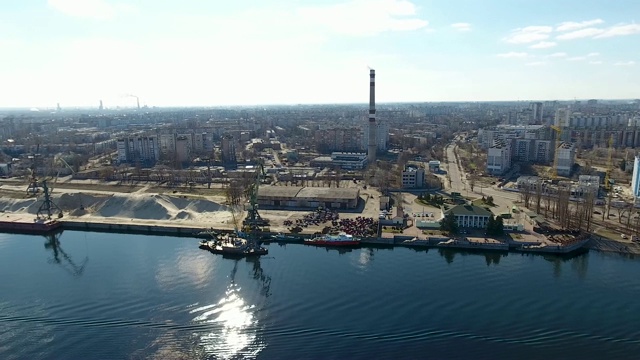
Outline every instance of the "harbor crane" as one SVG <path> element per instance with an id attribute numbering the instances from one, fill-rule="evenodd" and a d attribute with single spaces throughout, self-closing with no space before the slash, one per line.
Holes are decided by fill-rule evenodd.
<path id="1" fill-rule="evenodd" d="M 249 203 L 247 211 L 247 218 L 243 222 L 243 226 L 247 227 L 251 230 L 266 226 L 269 226 L 269 220 L 262 218 L 258 211 L 258 202 L 257 200 L 260 183 L 261 183 L 265 175 L 265 171 L 263 165 L 259 164 L 257 169 L 254 183 L 250 186 L 248 190 L 249 196 Z"/>

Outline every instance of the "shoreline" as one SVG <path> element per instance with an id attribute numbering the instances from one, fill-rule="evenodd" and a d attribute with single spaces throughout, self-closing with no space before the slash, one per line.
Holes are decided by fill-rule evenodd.
<path id="1" fill-rule="evenodd" d="M 634 244 L 627 244 L 617 241 L 594 236 L 582 246 L 569 252 L 541 251 L 525 251 L 502 244 L 504 246 L 495 246 L 498 244 L 474 244 L 468 243 L 453 244 L 449 243 L 443 244 L 442 239 L 435 239 L 403 240 L 391 238 L 371 238 L 363 239 L 361 243 L 363 247 L 403 247 L 417 249 L 448 249 L 462 251 L 497 252 L 528 253 L 542 255 L 569 256 L 592 250 L 600 252 L 634 256 L 640 254 L 640 245 Z M 216 227 L 207 227 L 197 224 L 171 223 L 171 221 L 151 221 L 139 219 L 129 219 L 129 223 L 122 218 L 98 218 L 92 217 L 91 219 L 83 218 L 70 218 L 58 220 L 61 225 L 58 229 L 40 234 L 44 236 L 49 234 L 67 230 L 108 233 L 137 234 L 181 237 L 197 239 L 208 238 L 208 234 L 202 232 L 209 230 L 227 232 L 233 230 Z M 303 243 L 299 240 L 292 241 L 265 240 L 266 243 Z M 27 218 L 29 214 L 14 214 L 10 217 Z M 23 233 L 25 232 L 6 231 L 0 230 L 5 233 Z M 299 236 L 310 236 L 310 234 L 299 234 Z"/>

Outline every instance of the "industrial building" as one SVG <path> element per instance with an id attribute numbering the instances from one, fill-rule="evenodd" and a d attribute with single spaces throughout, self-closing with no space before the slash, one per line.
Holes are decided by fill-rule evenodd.
<path id="1" fill-rule="evenodd" d="M 402 173 L 402 188 L 425 188 L 425 171 L 424 169 L 414 165 L 407 165 Z"/>
<path id="2" fill-rule="evenodd" d="M 275 207 L 298 208 L 316 208 L 321 207 L 335 209 L 355 209 L 358 205 L 360 194 L 359 188 L 338 188 L 316 187 L 267 186 L 259 187 L 257 201 L 260 206 Z"/>
<path id="3" fill-rule="evenodd" d="M 346 170 L 360 170 L 366 168 L 368 161 L 368 155 L 364 153 L 353 153 L 335 152 L 328 156 L 322 156 L 311 159 L 310 166 L 323 168 L 328 167 L 332 168 L 337 167 Z"/>

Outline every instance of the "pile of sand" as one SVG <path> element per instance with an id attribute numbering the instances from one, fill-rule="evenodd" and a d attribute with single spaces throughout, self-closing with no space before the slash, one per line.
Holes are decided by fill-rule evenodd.
<path id="1" fill-rule="evenodd" d="M 190 199 L 185 197 L 153 194 L 127 194 L 97 195 L 82 193 L 64 193 L 53 195 L 53 201 L 63 210 L 65 217 L 78 218 L 120 218 L 146 220 L 165 220 L 198 223 L 205 223 L 209 226 L 227 223 L 232 223 L 232 215 L 227 206 L 207 199 Z M 42 203 L 42 197 L 25 199 L 12 199 L 6 198 L 0 199 L 0 210 L 12 213 L 36 213 L 38 208 Z"/>

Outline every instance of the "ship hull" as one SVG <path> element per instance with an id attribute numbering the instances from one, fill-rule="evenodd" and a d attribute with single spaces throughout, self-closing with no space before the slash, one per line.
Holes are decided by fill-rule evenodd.
<path id="1" fill-rule="evenodd" d="M 62 227 L 61 223 L 56 221 L 40 222 L 36 222 L 28 223 L 30 222 L 6 221 L 0 221 L 0 232 L 20 233 L 31 234 L 44 234 L 58 230 Z"/>

